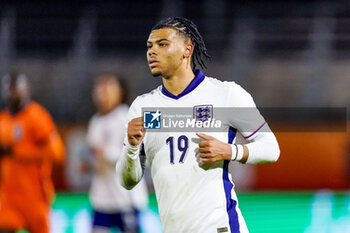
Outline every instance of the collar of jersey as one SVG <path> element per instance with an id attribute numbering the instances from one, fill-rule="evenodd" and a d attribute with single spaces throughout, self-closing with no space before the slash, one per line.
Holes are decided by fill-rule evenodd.
<path id="1" fill-rule="evenodd" d="M 204 80 L 205 76 L 202 72 L 202 71 L 198 69 L 199 70 L 195 70 L 195 76 L 194 78 L 191 82 L 186 88 L 185 90 L 178 95 L 174 95 L 167 90 L 166 89 L 164 86 L 163 84 L 162 86 L 162 90 L 161 90 L 164 95 L 173 99 L 177 99 L 176 100 L 186 95 L 192 91 Z"/>

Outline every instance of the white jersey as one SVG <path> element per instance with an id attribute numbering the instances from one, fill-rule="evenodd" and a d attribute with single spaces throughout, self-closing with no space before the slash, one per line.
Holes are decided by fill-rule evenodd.
<path id="1" fill-rule="evenodd" d="M 228 170 L 229 161 L 224 161 L 203 164 L 198 155 L 198 138 L 194 132 L 150 132 L 146 131 L 143 141 L 145 153 L 150 167 L 159 209 L 160 218 L 162 223 L 163 233 L 199 233 L 236 232 L 248 232 L 245 222 L 240 211 L 231 176 Z M 212 132 L 207 134 L 227 143 L 234 143 L 236 130 L 240 131 L 248 140 L 254 139 L 256 132 L 267 126 L 256 107 L 252 97 L 241 87 L 233 82 L 223 82 L 213 78 L 205 77 L 199 70 L 195 78 L 185 90 L 178 96 L 174 96 L 161 86 L 149 93 L 136 98 L 129 110 L 128 120 L 142 116 L 142 108 L 154 108 L 154 112 L 159 107 L 189 107 L 194 109 L 198 106 L 213 106 L 214 116 L 216 107 L 249 107 L 255 109 L 257 116 L 233 116 L 223 123 L 225 127 L 225 132 Z M 182 153 L 186 146 L 186 154 Z M 256 119 L 251 121 L 248 119 Z"/>
<path id="2" fill-rule="evenodd" d="M 90 147 L 102 148 L 104 157 L 107 162 L 103 163 L 98 163 L 93 177 L 89 195 L 91 203 L 94 209 L 103 212 L 109 213 L 123 211 L 130 211 L 134 208 L 142 209 L 147 205 L 148 199 L 147 189 L 144 181 L 142 180 L 133 190 L 129 191 L 120 185 L 119 178 L 116 176 L 115 165 L 120 158 L 120 154 L 123 144 L 123 140 L 125 133 L 125 124 L 127 119 L 128 105 L 121 105 L 106 115 L 101 115 L 97 114 L 93 116 L 89 123 L 87 138 L 88 143 Z"/>

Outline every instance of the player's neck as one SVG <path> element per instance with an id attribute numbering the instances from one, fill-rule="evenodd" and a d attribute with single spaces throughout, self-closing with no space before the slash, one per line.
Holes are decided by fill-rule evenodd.
<path id="1" fill-rule="evenodd" d="M 172 76 L 165 78 L 163 76 L 163 84 L 167 91 L 168 91 L 174 95 L 178 95 L 183 92 L 186 88 L 191 82 L 194 78 L 195 76 L 192 70 L 193 69 L 184 69 L 177 72 L 172 75 Z"/>
<path id="2" fill-rule="evenodd" d="M 7 109 L 11 115 L 15 115 L 22 111 L 22 110 L 26 108 L 27 104 L 31 101 L 28 99 L 26 99 L 22 101 L 21 102 L 19 105 L 11 105 L 11 104 L 7 106 Z"/>

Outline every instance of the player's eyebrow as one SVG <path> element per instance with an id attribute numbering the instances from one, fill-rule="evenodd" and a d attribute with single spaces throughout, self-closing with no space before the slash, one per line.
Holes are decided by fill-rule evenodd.
<path id="1" fill-rule="evenodd" d="M 159 43 L 163 41 L 165 41 L 172 42 L 170 40 L 163 38 L 161 39 L 154 41 L 156 42 L 148 41 L 147 40 L 147 44 L 154 43 Z"/>

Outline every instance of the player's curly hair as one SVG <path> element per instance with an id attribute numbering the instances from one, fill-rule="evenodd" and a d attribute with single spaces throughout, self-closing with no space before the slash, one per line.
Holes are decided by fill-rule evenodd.
<path id="1" fill-rule="evenodd" d="M 193 43 L 194 47 L 193 55 L 191 61 L 192 65 L 192 69 L 195 70 L 197 63 L 203 69 L 207 68 L 203 58 L 210 60 L 212 58 L 208 54 L 204 41 L 195 24 L 190 20 L 183 17 L 169 17 L 158 22 L 152 29 L 152 31 L 155 30 L 165 28 L 172 28 L 179 32 L 187 38 Z"/>

